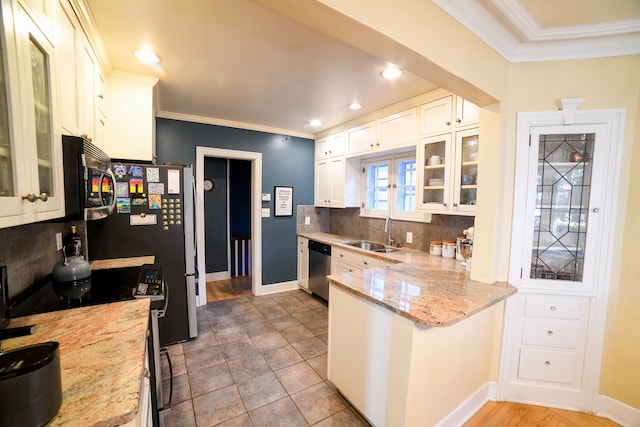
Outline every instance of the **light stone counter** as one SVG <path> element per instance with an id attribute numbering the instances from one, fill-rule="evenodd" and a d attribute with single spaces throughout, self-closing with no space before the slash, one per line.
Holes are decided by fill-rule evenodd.
<path id="1" fill-rule="evenodd" d="M 10 327 L 38 325 L 33 335 L 2 341 L 3 351 L 35 343 L 55 341 L 59 344 L 63 401 L 58 413 L 47 426 L 118 426 L 133 420 L 139 409 L 140 390 L 144 373 L 146 340 L 148 325 L 150 302 L 147 298 L 33 315 L 12 319 Z"/>
<path id="2" fill-rule="evenodd" d="M 324 233 L 301 233 L 300 236 L 371 256 L 398 264 L 350 273 L 328 276 L 330 282 L 349 292 L 395 312 L 421 325 L 428 327 L 452 325 L 499 302 L 516 293 L 516 288 L 505 282 L 489 284 L 468 280 L 468 274 L 459 261 L 431 255 L 418 250 L 399 248 L 398 251 L 386 254 L 363 250 L 345 244 L 356 239 Z"/>
<path id="3" fill-rule="evenodd" d="M 153 264 L 155 261 L 155 256 L 140 256 L 136 257 L 117 258 L 111 259 L 102 259 L 94 260 L 90 261 L 90 266 L 91 270 L 97 270 L 110 269 L 132 267 L 138 267 L 144 264 Z"/>

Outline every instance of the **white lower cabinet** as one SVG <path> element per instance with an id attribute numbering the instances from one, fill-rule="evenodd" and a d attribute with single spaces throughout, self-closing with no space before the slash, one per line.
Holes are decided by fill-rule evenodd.
<path id="1" fill-rule="evenodd" d="M 378 267 L 383 265 L 383 261 L 377 258 L 339 248 L 332 246 L 331 263 L 331 274 L 338 274 L 357 271 L 365 269 Z"/>
<path id="2" fill-rule="evenodd" d="M 298 237 L 298 282 L 299 286 L 308 291 L 309 265 L 309 260 L 308 239 L 303 237 Z"/>
<path id="3" fill-rule="evenodd" d="M 145 356 L 145 364 L 144 373 L 142 377 L 139 403 L 138 407 L 138 411 L 134 419 L 122 426 L 124 427 L 151 427 L 153 424 L 153 416 L 152 418 L 153 406 L 151 396 L 151 384 L 149 370 L 149 351 L 148 347 Z"/>

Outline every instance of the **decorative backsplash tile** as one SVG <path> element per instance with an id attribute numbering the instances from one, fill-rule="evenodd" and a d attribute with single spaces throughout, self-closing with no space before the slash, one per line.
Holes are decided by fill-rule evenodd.
<path id="1" fill-rule="evenodd" d="M 0 265 L 7 265 L 7 272 L 9 296 L 12 297 L 29 286 L 51 274 L 54 266 L 62 260 L 62 253 L 56 249 L 56 243 L 55 234 L 59 232 L 66 236 L 71 225 L 76 225 L 81 236 L 85 235 L 84 221 L 76 221 L 68 223 L 38 223 L 8 228 L 0 230 Z"/>
<path id="2" fill-rule="evenodd" d="M 310 206 L 298 206 L 298 232 L 325 232 L 357 239 L 386 242 L 388 234 L 384 231 L 385 219 L 360 217 L 360 209 L 356 208 L 337 209 L 321 208 Z M 425 223 L 395 220 L 391 220 L 391 237 L 402 246 L 420 250 L 428 251 L 430 240 L 449 238 L 454 239 L 465 229 L 474 225 L 474 218 L 466 216 L 442 215 L 433 215 L 431 223 Z M 413 232 L 413 244 L 406 243 L 406 232 Z M 304 226 L 304 215 L 311 217 L 311 226 Z"/>

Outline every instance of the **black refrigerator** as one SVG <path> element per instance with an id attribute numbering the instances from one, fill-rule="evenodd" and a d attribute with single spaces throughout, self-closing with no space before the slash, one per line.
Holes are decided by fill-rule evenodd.
<path id="1" fill-rule="evenodd" d="M 162 265 L 168 303 L 165 316 L 159 319 L 159 334 L 161 347 L 197 337 L 194 220 L 194 195 L 193 172 L 191 166 L 167 166 L 136 164 L 120 162 L 110 164 L 115 176 L 116 208 L 112 214 L 103 219 L 86 222 L 88 254 L 90 260 L 119 258 L 155 255 L 155 262 Z"/>

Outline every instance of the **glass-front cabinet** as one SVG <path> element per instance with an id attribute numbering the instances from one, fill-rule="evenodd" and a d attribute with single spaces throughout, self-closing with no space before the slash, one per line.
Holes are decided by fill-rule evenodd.
<path id="1" fill-rule="evenodd" d="M 598 137 L 602 138 L 603 128 L 598 125 L 576 125 L 572 126 L 532 128 L 529 152 L 525 215 L 527 216 L 521 238 L 525 245 L 521 257 L 521 278 L 523 286 L 548 289 L 590 291 L 593 287 L 592 278 L 598 255 L 597 243 L 600 233 L 601 225 L 597 215 L 602 208 L 599 204 L 601 190 L 598 184 L 602 179 L 598 156 L 605 155 L 602 143 L 598 144 Z"/>
<path id="2" fill-rule="evenodd" d="M 11 226 L 64 216 L 63 202 L 61 142 L 54 119 L 55 89 L 53 71 L 53 46 L 19 3 L 2 4 L 2 30 L 0 34 L 0 197 L 0 227 Z"/>
<path id="3" fill-rule="evenodd" d="M 474 213 L 477 199 L 479 134 L 478 128 L 456 132 L 453 142 L 451 133 L 424 138 L 419 141 L 418 148 L 418 181 L 420 185 L 418 205 L 420 209 L 435 213 L 455 212 L 457 214 Z"/>

